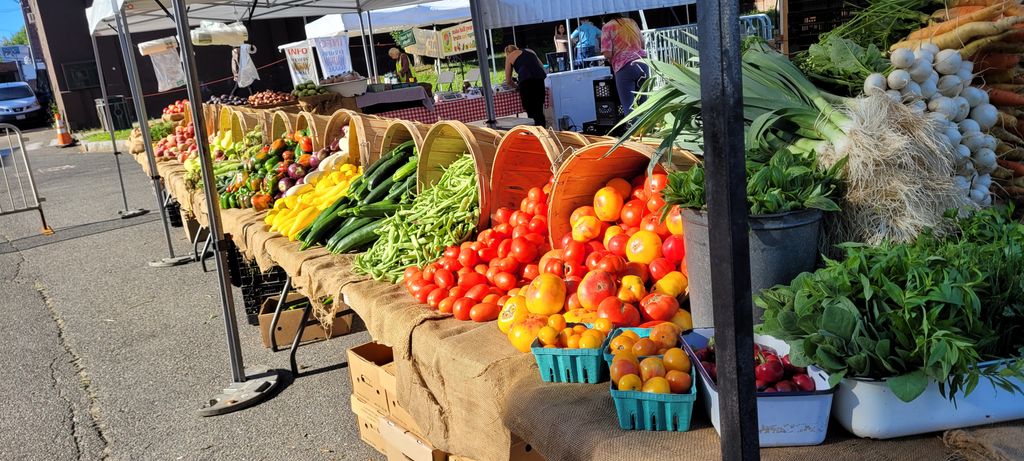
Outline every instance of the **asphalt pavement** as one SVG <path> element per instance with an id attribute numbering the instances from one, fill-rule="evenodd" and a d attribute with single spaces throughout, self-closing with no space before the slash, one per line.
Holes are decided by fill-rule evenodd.
<path id="1" fill-rule="evenodd" d="M 151 269 L 146 263 L 168 255 L 152 185 L 130 156 L 120 157 L 129 208 L 148 208 L 148 215 L 122 220 L 117 211 L 124 209 L 113 155 L 47 147 L 54 132 L 42 129 L 25 135 L 34 176 L 53 235 L 41 235 L 39 215 L 31 212 L 0 216 L 0 306 L 5 314 L 0 323 L 0 421 L 0 459 L 55 460 L 84 459 L 285 459 L 378 460 L 384 458 L 359 439 L 355 418 L 349 407 L 351 385 L 346 364 L 346 349 L 370 340 L 366 330 L 299 348 L 298 361 L 303 376 L 291 381 L 273 398 L 247 410 L 207 419 L 195 413 L 204 401 L 228 384 L 231 376 L 216 272 L 203 272 L 198 264 Z M 288 369 L 288 352 L 271 353 L 260 341 L 258 328 L 246 323 L 239 290 L 233 290 L 245 365 Z M 171 228 L 176 253 L 192 250 L 181 229 Z M 7 205 L 7 190 L 0 188 L 0 209 Z"/>

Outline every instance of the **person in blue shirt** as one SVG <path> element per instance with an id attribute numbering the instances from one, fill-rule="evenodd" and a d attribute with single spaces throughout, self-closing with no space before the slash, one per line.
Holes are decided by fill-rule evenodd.
<path id="1" fill-rule="evenodd" d="M 576 60 L 578 64 L 584 59 L 597 56 L 600 48 L 600 40 L 601 30 L 594 25 L 589 18 L 584 18 L 575 31 L 571 34 L 570 38 L 576 49 Z"/>

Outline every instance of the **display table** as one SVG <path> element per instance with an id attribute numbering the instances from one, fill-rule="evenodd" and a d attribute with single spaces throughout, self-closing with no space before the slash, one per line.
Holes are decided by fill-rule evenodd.
<path id="1" fill-rule="evenodd" d="M 468 98 L 455 100 L 437 102 L 432 110 L 420 107 L 397 110 L 376 114 L 383 117 L 415 121 L 423 123 L 435 123 L 440 120 L 455 120 L 467 123 L 487 120 L 486 104 L 484 98 Z M 525 112 L 522 107 L 518 91 L 502 91 L 494 94 L 496 117 L 503 117 L 514 116 Z M 551 93 L 546 91 L 544 108 L 551 107 Z"/>
<path id="2" fill-rule="evenodd" d="M 411 108 L 419 108 L 421 105 L 425 110 L 434 111 L 434 102 L 425 89 L 421 86 L 414 86 L 412 87 L 394 89 L 381 92 L 368 92 L 360 96 L 356 97 L 356 105 L 365 112 L 369 113 L 367 109 L 372 110 L 373 106 L 382 105 L 392 105 L 402 103 L 410 103 Z"/>

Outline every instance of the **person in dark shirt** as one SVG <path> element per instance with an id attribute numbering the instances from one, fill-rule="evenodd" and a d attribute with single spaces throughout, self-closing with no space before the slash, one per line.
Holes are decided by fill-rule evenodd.
<path id="1" fill-rule="evenodd" d="M 536 126 L 546 126 L 546 119 L 543 111 L 546 92 L 544 83 L 546 72 L 538 56 L 528 48 L 520 49 L 515 45 L 508 45 L 505 49 L 506 54 L 505 69 L 505 81 L 506 85 L 518 88 L 523 108 L 529 117 L 533 119 Z M 518 85 L 512 79 L 513 70 L 517 76 Z"/>

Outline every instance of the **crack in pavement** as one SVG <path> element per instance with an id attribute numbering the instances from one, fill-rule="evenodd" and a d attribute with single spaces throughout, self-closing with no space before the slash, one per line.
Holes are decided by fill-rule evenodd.
<path id="1" fill-rule="evenodd" d="M 58 361 L 59 357 L 54 357 L 49 366 L 50 372 L 51 385 L 61 399 L 66 404 L 67 414 L 63 419 L 67 422 L 70 429 L 75 450 L 75 459 L 83 459 L 81 437 L 78 432 L 77 424 L 75 420 L 74 408 L 72 400 L 64 394 L 57 378 L 57 369 L 56 365 Z"/>
<path id="2" fill-rule="evenodd" d="M 39 281 L 34 281 L 34 287 L 49 310 L 50 315 L 57 327 L 57 340 L 64 350 L 65 355 L 70 359 L 67 363 L 71 364 L 74 368 L 79 381 L 79 389 L 84 393 L 88 403 L 87 415 L 89 420 L 85 427 L 92 430 L 101 442 L 100 459 L 107 459 L 110 454 L 110 446 L 102 419 L 102 415 L 97 396 L 91 385 L 91 378 L 87 370 L 83 367 L 81 358 L 77 353 L 67 342 L 65 336 L 65 323 L 53 304 L 44 287 Z M 82 459 L 84 455 L 81 444 L 83 436 L 79 431 L 81 425 L 75 413 L 72 400 L 63 393 L 57 384 L 55 364 L 58 358 L 51 362 L 51 376 L 55 388 L 63 400 L 67 403 L 71 421 L 71 428 L 78 459 Z"/>

